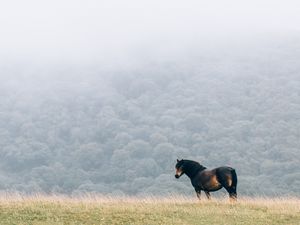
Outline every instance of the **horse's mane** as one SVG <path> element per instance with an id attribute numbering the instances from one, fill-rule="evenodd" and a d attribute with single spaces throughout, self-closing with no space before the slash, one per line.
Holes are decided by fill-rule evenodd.
<path id="1" fill-rule="evenodd" d="M 183 160 L 182 163 L 183 166 L 184 164 L 184 171 L 186 174 L 187 175 L 191 178 L 195 176 L 198 172 L 203 170 L 207 168 L 203 166 L 199 163 L 195 161 L 189 160 Z"/>

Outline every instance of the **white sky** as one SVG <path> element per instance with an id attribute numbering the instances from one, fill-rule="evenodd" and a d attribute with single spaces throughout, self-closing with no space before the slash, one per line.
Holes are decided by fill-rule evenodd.
<path id="1" fill-rule="evenodd" d="M 165 49 L 172 54 L 176 54 L 187 46 L 191 46 L 215 40 L 227 40 L 239 37 L 252 37 L 264 33 L 300 33 L 300 1 L 253 0 L 243 1 L 224 0 L 220 1 L 208 0 L 204 1 L 200 0 L 191 1 L 187 0 L 125 0 L 121 1 L 111 0 L 104 1 L 100 0 L 14 0 L 0 0 L 0 59 L 7 61 L 49 61 L 57 62 L 61 61 L 72 62 L 105 62 L 105 60 L 124 60 L 137 51 L 153 52 Z"/>

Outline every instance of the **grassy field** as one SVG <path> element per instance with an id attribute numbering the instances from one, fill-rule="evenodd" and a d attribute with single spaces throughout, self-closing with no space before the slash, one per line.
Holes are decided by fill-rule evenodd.
<path id="1" fill-rule="evenodd" d="M 125 197 L 119 198 L 95 196 L 87 196 L 80 198 L 72 198 L 61 196 L 29 196 L 25 197 L 20 195 L 2 195 L 0 198 L 0 224 L 14 225 L 46 224 L 52 225 L 57 224 L 145 224 L 195 224 L 199 225 L 203 224 L 230 225 L 238 224 L 269 225 L 275 224 L 286 225 L 293 225 L 300 224 L 300 199 L 296 198 L 261 198 L 251 199 L 249 198 L 239 199 L 237 203 L 231 203 L 226 199 L 217 199 L 210 201 L 204 200 L 200 202 L 193 198 L 178 197 L 164 198 L 130 198 Z"/>

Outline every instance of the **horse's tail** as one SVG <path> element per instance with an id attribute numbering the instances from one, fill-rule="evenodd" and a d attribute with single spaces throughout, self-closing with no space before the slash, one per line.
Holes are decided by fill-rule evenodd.
<path id="1" fill-rule="evenodd" d="M 237 196 L 237 175 L 235 169 L 232 169 L 231 171 L 232 179 L 232 183 L 230 188 L 231 190 L 230 196 L 231 198 L 236 200 Z"/>
<path id="2" fill-rule="evenodd" d="M 231 187 L 236 189 L 237 185 L 237 175 L 235 169 L 232 169 L 231 172 L 232 178 L 232 182 Z"/>

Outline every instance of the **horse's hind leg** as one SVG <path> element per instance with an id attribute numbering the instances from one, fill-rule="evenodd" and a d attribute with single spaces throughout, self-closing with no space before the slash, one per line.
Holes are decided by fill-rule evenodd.
<path id="1" fill-rule="evenodd" d="M 236 188 L 235 186 L 231 186 L 229 192 L 228 190 L 230 198 L 230 199 L 234 201 L 238 200 L 237 199 L 237 195 Z"/>
<path id="2" fill-rule="evenodd" d="M 229 197 L 231 201 L 236 201 L 237 199 L 236 187 L 224 187 L 227 191 L 229 193 Z"/>
<path id="3" fill-rule="evenodd" d="M 234 186 L 229 186 L 226 184 L 222 184 L 223 186 L 229 194 L 229 197 L 231 201 L 235 201 L 237 200 L 237 196 L 236 187 Z"/>

